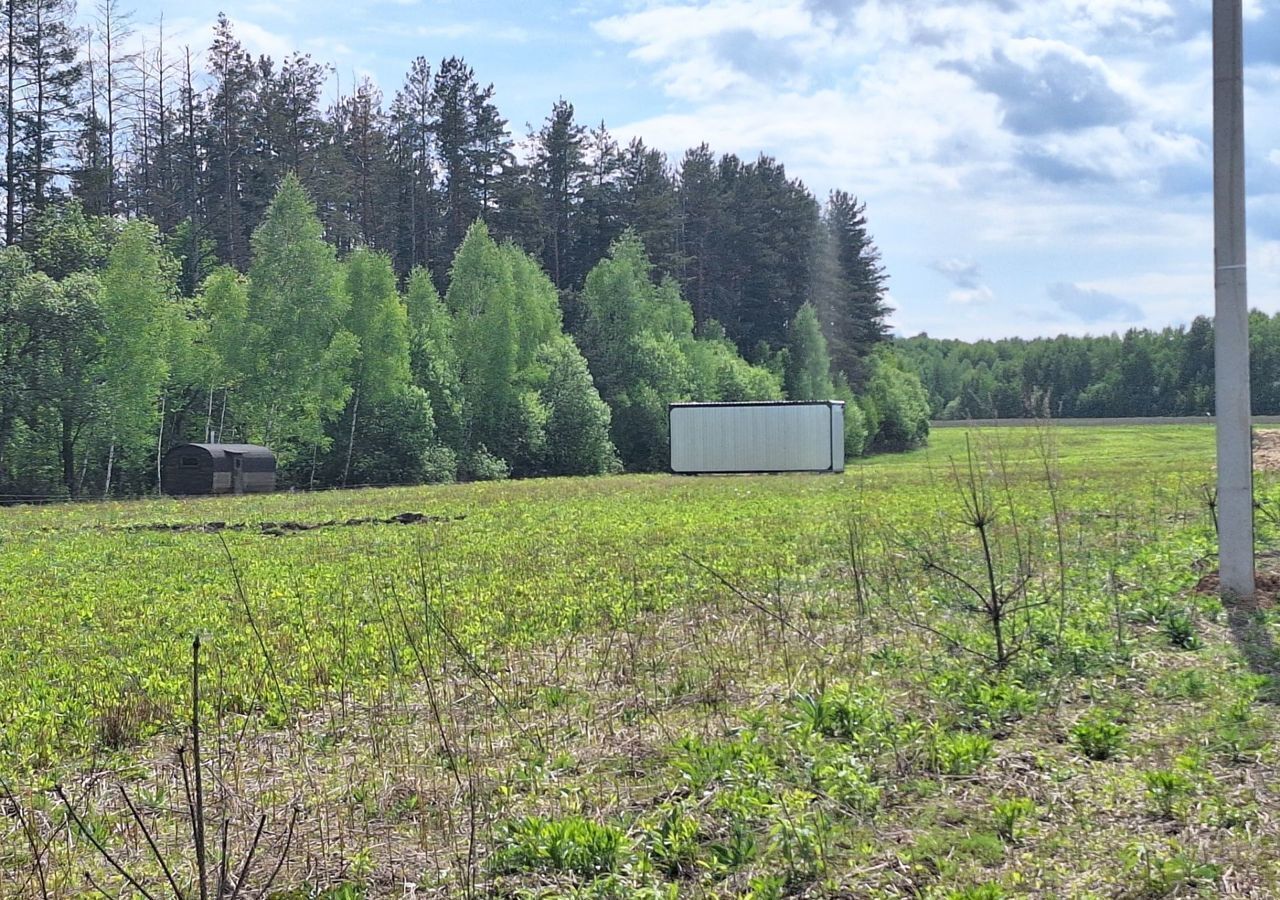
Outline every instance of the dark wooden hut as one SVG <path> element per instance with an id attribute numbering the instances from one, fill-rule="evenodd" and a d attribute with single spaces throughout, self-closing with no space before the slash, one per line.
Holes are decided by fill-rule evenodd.
<path id="1" fill-rule="evenodd" d="M 220 444 L 190 443 L 174 446 L 163 457 L 161 471 L 162 492 L 166 494 L 211 494 L 269 492 L 275 489 L 276 460 L 272 451 L 265 447 L 248 444 Z"/>

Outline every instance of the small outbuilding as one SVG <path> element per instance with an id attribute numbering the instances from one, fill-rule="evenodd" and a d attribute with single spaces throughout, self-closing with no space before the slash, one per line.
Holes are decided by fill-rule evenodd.
<path id="1" fill-rule="evenodd" d="M 844 401 L 831 400 L 814 402 L 798 401 L 675 403 L 669 405 L 670 469 L 676 474 L 788 473 L 793 472 L 844 472 Z"/>
<path id="2" fill-rule="evenodd" d="M 161 485 L 163 493 L 178 495 L 238 494 L 274 491 L 275 487 L 276 458 L 270 448 L 249 444 L 188 443 L 174 446 L 163 457 L 161 469 Z"/>

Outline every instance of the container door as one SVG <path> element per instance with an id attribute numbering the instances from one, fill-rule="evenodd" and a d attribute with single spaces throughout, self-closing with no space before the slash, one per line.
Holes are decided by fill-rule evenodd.
<path id="1" fill-rule="evenodd" d="M 232 490 L 234 494 L 243 494 L 245 490 L 242 464 L 244 460 L 238 455 L 234 455 L 232 466 Z"/>

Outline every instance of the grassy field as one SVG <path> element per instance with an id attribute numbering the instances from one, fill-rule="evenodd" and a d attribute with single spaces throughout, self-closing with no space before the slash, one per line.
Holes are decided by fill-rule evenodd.
<path id="1" fill-rule="evenodd" d="M 116 863 L 154 896 L 198 896 L 199 864 L 191 827 L 191 636 L 200 634 L 207 882 L 246 897 L 523 896 L 1274 896 L 1280 893 L 1276 711 L 1271 701 L 1273 613 L 1232 607 L 1192 590 L 1211 562 L 1212 429 L 1192 426 L 939 431 L 926 450 L 862 461 L 840 477 L 687 478 L 631 476 L 218 499 L 165 500 L 0 509 L 0 896 L 135 896 Z M 1259 483 L 1263 546 L 1272 545 L 1276 490 Z"/>

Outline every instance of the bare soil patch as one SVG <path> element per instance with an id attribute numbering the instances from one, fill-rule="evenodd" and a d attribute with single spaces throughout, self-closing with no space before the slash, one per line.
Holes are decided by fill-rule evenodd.
<path id="1" fill-rule="evenodd" d="M 462 519 L 466 516 L 434 516 L 416 512 L 406 512 L 384 518 L 374 517 L 361 517 L 342 520 L 334 519 L 312 523 L 294 521 L 246 523 L 230 523 L 218 521 L 199 523 L 144 523 L 125 526 L 119 530 L 135 532 L 140 531 L 150 531 L 180 533 L 217 533 L 225 531 L 239 532 L 256 531 L 264 535 L 279 536 L 336 527 L 355 527 L 371 525 L 413 525 L 437 523 Z"/>
<path id="2" fill-rule="evenodd" d="M 1280 472 L 1280 430 L 1274 429 L 1254 430 L 1252 441 L 1254 469 L 1262 471 Z"/>

